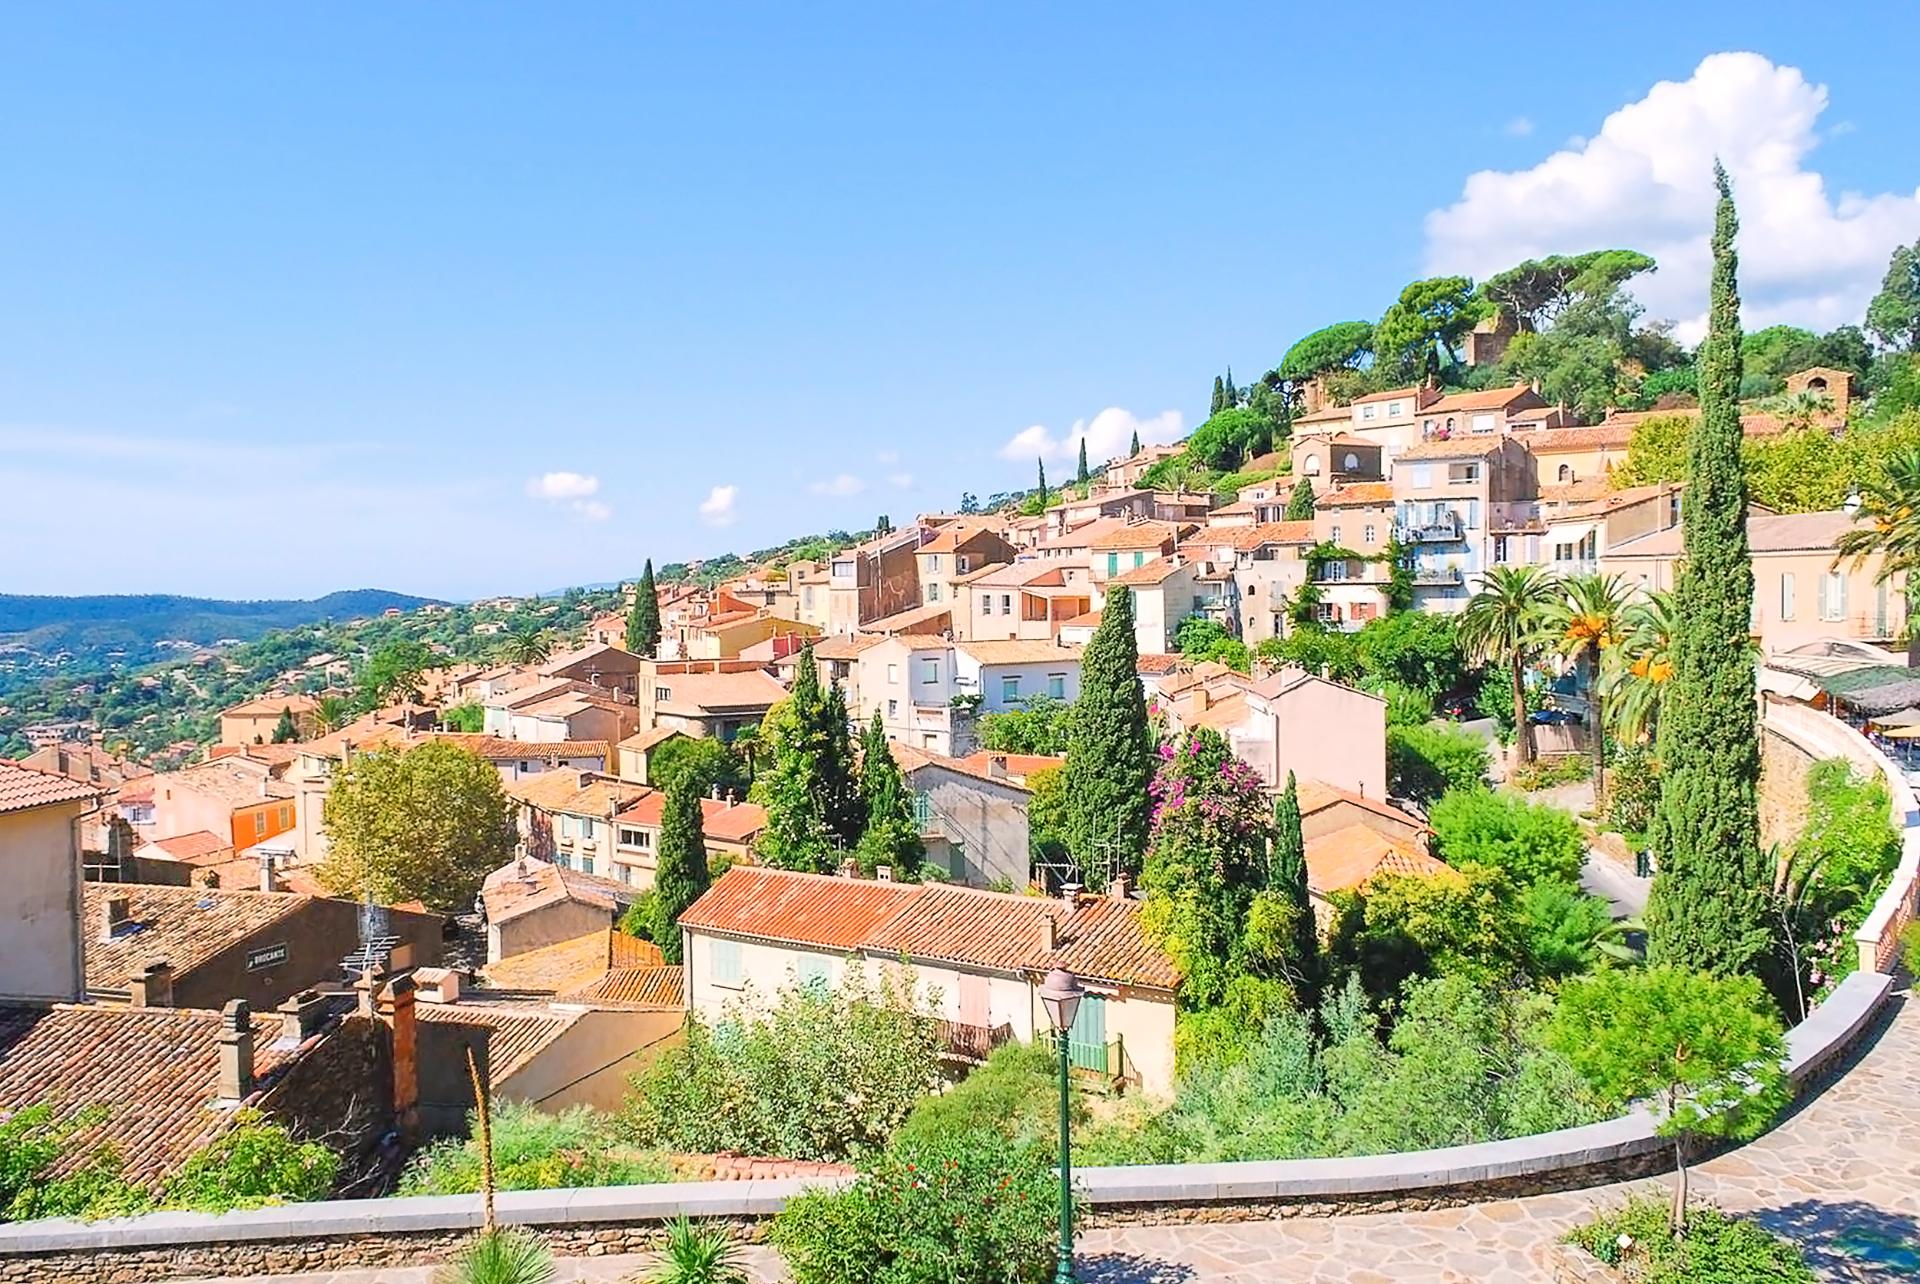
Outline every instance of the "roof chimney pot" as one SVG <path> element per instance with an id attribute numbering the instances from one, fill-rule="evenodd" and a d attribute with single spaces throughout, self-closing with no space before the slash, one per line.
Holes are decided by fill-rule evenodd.
<path id="1" fill-rule="evenodd" d="M 254 1083 L 254 1038 L 249 1004 L 243 999 L 233 999 L 222 1010 L 222 1023 L 218 1038 L 218 1077 L 215 1096 L 222 1101 L 236 1103 L 245 1099 L 252 1091 Z"/>

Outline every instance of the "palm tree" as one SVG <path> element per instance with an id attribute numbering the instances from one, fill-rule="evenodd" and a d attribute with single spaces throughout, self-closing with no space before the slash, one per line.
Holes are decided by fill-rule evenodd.
<path id="1" fill-rule="evenodd" d="M 1871 556 L 1880 555 L 1881 563 L 1875 577 L 1876 583 L 1886 583 L 1897 574 L 1902 576 L 1909 609 L 1908 666 L 1920 666 L 1920 632 L 1916 632 L 1913 620 L 1916 591 L 1920 586 L 1915 573 L 1920 570 L 1920 448 L 1907 448 L 1888 456 L 1881 471 L 1868 477 L 1859 489 L 1857 512 L 1867 523 L 1840 535 L 1833 567 L 1848 559 L 1856 570 Z"/>
<path id="2" fill-rule="evenodd" d="M 317 702 L 314 714 L 317 735 L 336 731 L 345 726 L 352 716 L 352 709 L 349 701 L 339 695 L 323 695 Z"/>
<path id="3" fill-rule="evenodd" d="M 1629 604 L 1624 613 L 1624 634 L 1613 652 L 1613 662 L 1604 678 L 1611 700 L 1609 714 L 1616 739 L 1636 742 L 1650 737 L 1657 720 L 1661 700 L 1673 672 L 1671 644 L 1675 626 L 1674 602 L 1670 591 L 1653 591 Z"/>
<path id="4" fill-rule="evenodd" d="M 516 629 L 507 636 L 505 644 L 505 655 L 509 662 L 520 665 L 532 665 L 542 663 L 549 658 L 552 648 L 551 640 L 546 630 L 530 624 Z"/>
<path id="5" fill-rule="evenodd" d="M 1481 583 L 1460 618 L 1458 636 L 1462 648 L 1478 663 L 1502 663 L 1508 666 L 1516 725 L 1517 763 L 1524 766 L 1536 757 L 1527 715 L 1524 672 L 1543 640 L 1542 615 L 1561 597 L 1557 579 L 1542 566 L 1496 566 L 1481 576 Z"/>
<path id="6" fill-rule="evenodd" d="M 1604 798 L 1605 738 L 1607 723 L 1605 716 L 1606 683 L 1601 679 L 1603 665 L 1625 635 L 1629 595 L 1623 580 L 1618 576 L 1593 573 L 1574 576 L 1562 581 L 1562 597 L 1543 612 L 1543 621 L 1560 654 L 1580 668 L 1586 679 L 1591 702 L 1590 726 L 1592 734 L 1596 799 Z"/>

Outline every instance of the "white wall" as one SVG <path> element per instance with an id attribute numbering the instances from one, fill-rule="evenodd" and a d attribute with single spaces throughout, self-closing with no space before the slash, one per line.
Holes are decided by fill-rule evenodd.
<path id="1" fill-rule="evenodd" d="M 41 807 L 0 815 L 0 860 L 4 860 L 7 885 L 0 925 L 0 998 L 75 1001 L 84 996 L 84 977 L 81 940 L 86 928 L 81 905 L 79 857 L 72 824 L 84 809 L 79 803 Z"/>

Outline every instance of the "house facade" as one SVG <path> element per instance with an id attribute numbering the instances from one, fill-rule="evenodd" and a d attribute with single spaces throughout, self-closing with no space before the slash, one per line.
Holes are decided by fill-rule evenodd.
<path id="1" fill-rule="evenodd" d="M 1494 532 L 1524 526 L 1531 518 L 1538 495 L 1535 467 L 1527 447 L 1511 436 L 1474 429 L 1461 436 L 1432 440 L 1403 452 L 1396 466 L 1393 487 L 1400 537 L 1411 553 L 1414 608 L 1446 614 L 1463 610 L 1483 573 L 1495 563 Z"/>

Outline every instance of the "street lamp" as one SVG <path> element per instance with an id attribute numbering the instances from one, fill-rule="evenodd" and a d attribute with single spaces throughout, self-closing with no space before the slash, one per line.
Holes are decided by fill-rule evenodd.
<path id="1" fill-rule="evenodd" d="M 1085 992 L 1071 971 L 1055 968 L 1048 973 L 1040 991 L 1040 998 L 1054 1032 L 1059 1060 L 1059 1169 L 1061 1198 L 1058 1260 L 1054 1284 L 1073 1284 L 1072 1243 L 1072 1195 L 1071 1191 L 1069 1033 Z"/>

